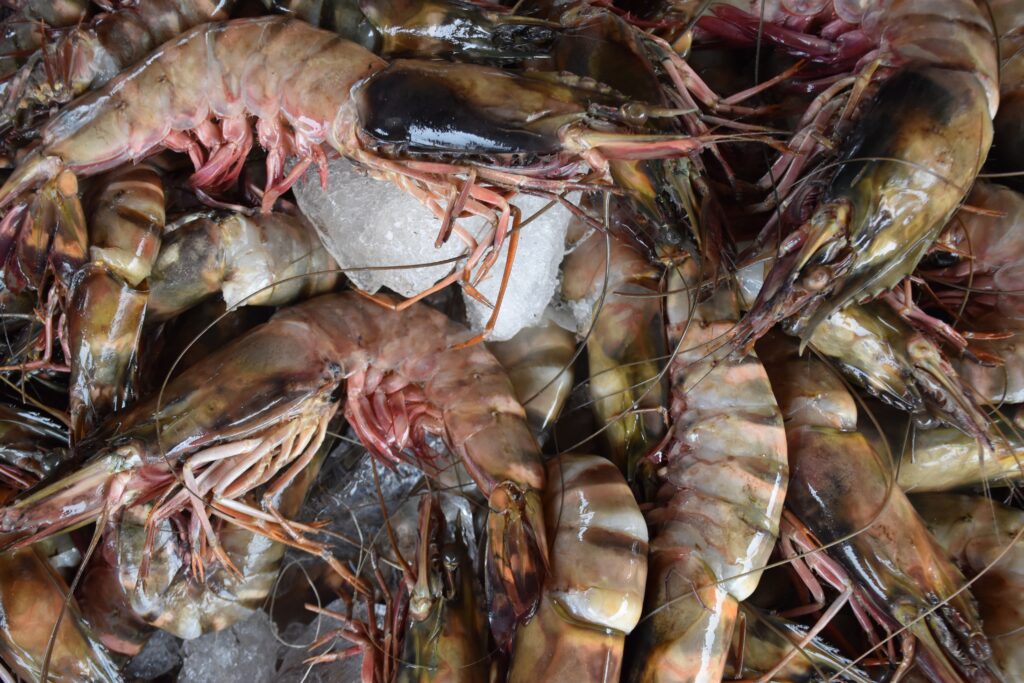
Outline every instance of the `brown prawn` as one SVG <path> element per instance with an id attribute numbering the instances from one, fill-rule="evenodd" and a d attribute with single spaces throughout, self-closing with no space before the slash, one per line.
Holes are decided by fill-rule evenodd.
<path id="1" fill-rule="evenodd" d="M 774 264 L 759 297 L 737 331 L 736 344 L 745 347 L 783 318 L 798 317 L 806 340 L 823 318 L 852 302 L 862 301 L 896 285 L 914 269 L 966 194 L 979 171 L 992 140 L 992 120 L 999 106 L 998 72 L 994 38 L 988 17 L 975 0 L 878 0 L 866 3 L 822 2 L 796 12 L 788 3 L 739 0 L 714 4 L 697 25 L 714 35 L 751 43 L 759 37 L 781 49 L 823 64 L 831 81 L 811 110 L 827 121 L 811 121 L 809 129 L 824 125 L 833 115 L 848 120 L 851 108 L 859 119 L 850 132 L 844 119 L 835 131 L 837 168 L 797 229 L 781 239 Z M 781 179 L 775 191 L 785 198 L 807 171 L 807 163 L 817 145 L 814 135 L 800 130 L 769 177 Z M 843 108 L 830 105 L 846 89 L 852 89 Z"/>
<path id="2" fill-rule="evenodd" d="M 659 293 L 661 274 L 659 267 L 648 260 L 641 248 L 616 231 L 594 232 L 580 241 L 566 257 L 562 266 L 563 276 L 562 295 L 575 306 L 589 306 L 588 321 L 577 330 L 586 336 L 590 394 L 593 402 L 593 410 L 608 446 L 610 457 L 631 480 L 639 460 L 657 445 L 664 431 L 664 420 L 657 411 L 665 402 L 665 389 L 660 359 L 665 356 L 664 321 Z M 583 223 L 574 221 L 572 231 L 583 234 Z"/>
<path id="3" fill-rule="evenodd" d="M 1011 596 L 1020 595 L 1024 582 L 1024 546 L 1020 543 L 1024 527 L 1024 513 L 980 496 L 932 494 L 911 497 L 911 501 L 938 542 L 961 567 L 968 576 L 977 577 L 970 589 L 978 601 L 985 631 L 993 650 L 993 658 L 1008 680 L 1020 680 L 1024 675 L 1024 610 Z"/>
<path id="4" fill-rule="evenodd" d="M 70 26 L 41 44 L 35 53 L 26 58 L 25 64 L 6 80 L 0 98 L 0 132 L 15 128 L 29 129 L 52 108 L 65 104 L 86 91 L 101 86 L 144 56 L 157 46 L 194 26 L 208 21 L 226 18 L 235 0 L 147 0 L 139 3 L 128 3 L 109 12 L 103 12 L 76 26 Z"/>
<path id="5" fill-rule="evenodd" d="M 607 682 L 620 680 L 622 658 L 626 639 L 640 618 L 647 575 L 648 532 L 641 511 L 624 478 L 612 463 L 602 457 L 564 454 L 547 464 L 548 489 L 545 493 L 545 515 L 549 529 L 552 564 L 537 613 L 517 631 L 508 680 L 512 683 L 572 679 L 582 681 Z"/>
<path id="6" fill-rule="evenodd" d="M 543 194 L 608 185 L 613 161 L 681 157 L 701 151 L 706 138 L 654 132 L 644 124 L 648 116 L 627 117 L 623 98 L 481 66 L 405 59 L 389 64 L 361 46 L 298 21 L 273 16 L 201 25 L 163 46 L 103 87 L 69 105 L 42 128 L 40 145 L 21 161 L 0 191 L 0 209 L 65 169 L 81 175 L 95 173 L 167 148 L 188 153 L 197 169 L 190 182 L 196 187 L 216 191 L 232 184 L 256 139 L 267 152 L 267 182 L 261 202 L 265 212 L 314 162 L 325 180 L 326 146 L 363 166 L 372 176 L 396 182 L 443 219 L 439 240 L 447 240 L 460 215 L 483 215 L 492 221 L 492 235 L 479 241 L 460 273 L 454 273 L 422 295 L 463 278 L 472 287 L 499 258 L 496 247 L 512 236 L 503 279 L 509 275 L 518 233 L 512 229 L 519 217 L 507 201 L 518 190 Z M 296 156 L 299 162 L 286 172 L 285 159 Z M 616 180 L 631 195 L 637 190 L 620 178 Z M 256 119 L 255 140 L 250 121 Z"/>
<path id="7" fill-rule="evenodd" d="M 652 530 L 650 567 L 643 619 L 632 636 L 627 675 L 629 681 L 720 681 L 740 604 L 755 590 L 776 539 L 787 486 L 787 451 L 782 418 L 762 363 L 755 354 L 718 363 L 708 355 L 735 323 L 739 313 L 735 294 L 726 287 L 706 294 L 697 285 L 697 265 L 689 260 L 671 269 L 668 304 L 669 338 L 676 351 L 669 370 L 671 382 L 671 433 L 650 463 L 656 494 L 647 518 Z"/>
<path id="8" fill-rule="evenodd" d="M 820 359 L 798 357 L 796 344 L 775 336 L 760 348 L 785 417 L 791 469 L 786 505 L 822 544 L 829 544 L 827 554 L 842 566 L 853 581 L 852 605 L 865 626 L 874 619 L 892 634 L 899 630 L 906 648 L 909 635 L 917 639 L 915 662 L 934 681 L 1001 681 L 1001 676 L 990 660 L 991 652 L 973 599 L 962 589 L 965 579 L 930 535 L 905 495 L 892 481 L 888 466 L 858 429 L 856 403 L 841 381 Z"/>
<path id="9" fill-rule="evenodd" d="M 344 393 L 346 417 L 369 449 L 386 461 L 412 460 L 432 476 L 453 476 L 452 463 L 430 441 L 439 436 L 490 502 L 486 563 L 491 623 L 500 642 L 507 646 L 516 623 L 534 611 L 548 558 L 540 497 L 546 481 L 538 447 L 504 370 L 483 347 L 452 348 L 468 331 L 441 314 L 420 304 L 394 313 L 354 293 L 322 296 L 278 312 L 267 322 L 175 377 L 157 396 L 109 419 L 89 443 L 79 444 L 79 453 L 93 458 L 76 472 L 0 510 L 0 533 L 6 534 L 6 547 L 20 546 L 63 529 L 89 523 L 104 511 L 124 508 L 175 481 L 181 481 L 150 515 L 150 533 L 160 521 L 190 507 L 197 520 L 191 530 L 193 547 L 204 537 L 220 561 L 230 563 L 211 528 L 207 503 L 220 515 L 323 555 L 324 549 L 311 540 L 298 541 L 281 528 L 297 531 L 276 509 L 272 500 L 314 457 L 337 406 L 335 396 Z M 260 506 L 244 503 L 242 495 L 267 483 Z M 350 576 L 347 568 L 332 562 L 341 575 Z"/>
<path id="10" fill-rule="evenodd" d="M 3 616 L 3 627 L 0 631 L 0 652 L 5 663 L 26 680 L 42 680 L 44 659 L 50 647 L 51 631 L 59 618 L 60 624 L 52 641 L 52 650 L 46 680 L 70 683 L 86 680 L 107 683 L 116 683 L 122 680 L 115 662 L 84 621 L 74 600 L 65 608 L 68 587 L 37 548 L 30 547 L 0 554 L 0 612 Z"/>

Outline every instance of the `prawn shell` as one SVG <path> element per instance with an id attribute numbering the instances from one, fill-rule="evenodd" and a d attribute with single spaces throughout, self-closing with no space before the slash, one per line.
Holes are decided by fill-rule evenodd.
<path id="1" fill-rule="evenodd" d="M 367 136 L 378 143 L 398 145 L 400 150 L 414 152 L 444 152 L 458 154 L 552 154 L 562 149 L 557 129 L 565 123 L 582 117 L 585 109 L 572 89 L 514 75 L 502 70 L 473 65 L 405 60 L 399 60 L 369 78 L 358 90 L 355 100 L 361 126 Z"/>
<path id="2" fill-rule="evenodd" d="M 564 455 L 548 464 L 545 514 L 552 542 L 550 553 L 551 567 L 545 592 L 567 617 L 578 622 L 629 633 L 640 619 L 647 576 L 648 531 L 646 523 L 626 482 L 613 463 L 597 456 Z"/>
<path id="3" fill-rule="evenodd" d="M 0 648 L 4 661 L 26 680 L 39 680 L 44 656 L 53 626 L 64 609 L 67 586 L 36 548 L 25 548 L 0 555 L 0 617 L 4 626 L 0 631 Z M 105 649 L 95 638 L 83 620 L 73 599 L 57 631 L 47 679 L 65 683 L 92 681 L 99 683 L 115 683 L 121 681 L 117 666 Z"/>

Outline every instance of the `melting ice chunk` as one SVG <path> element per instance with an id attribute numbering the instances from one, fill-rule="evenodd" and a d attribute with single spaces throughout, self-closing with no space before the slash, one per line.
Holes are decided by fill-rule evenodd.
<path id="1" fill-rule="evenodd" d="M 550 205 L 550 200 L 528 195 L 520 195 L 512 202 L 520 209 L 524 223 L 532 217 L 521 229 L 518 249 L 513 261 L 510 279 L 489 341 L 502 341 L 510 339 L 522 329 L 539 323 L 557 287 L 559 267 L 563 257 L 565 237 L 570 217 L 569 211 L 559 204 Z M 496 263 L 476 287 L 492 304 L 496 303 L 506 263 L 509 243 L 506 239 Z M 492 308 L 471 297 L 463 291 L 470 323 L 474 330 L 482 330 L 492 313 Z"/>
<path id="2" fill-rule="evenodd" d="M 457 239 L 450 239 L 438 250 L 434 246 L 441 222 L 415 198 L 391 183 L 373 179 L 357 172 L 346 159 L 334 159 L 329 162 L 327 190 L 322 189 L 316 169 L 312 169 L 293 187 L 300 209 L 316 228 L 325 246 L 353 283 L 362 290 L 373 293 L 385 286 L 405 297 L 420 293 L 451 272 L 455 262 L 432 266 L 417 265 L 457 257 L 465 251 L 465 245 Z"/>
<path id="3" fill-rule="evenodd" d="M 294 188 L 300 209 L 313 224 L 326 247 L 356 287 L 372 293 L 384 286 L 405 297 L 420 293 L 453 271 L 461 262 L 427 266 L 421 264 L 456 258 L 469 252 L 466 243 L 453 234 L 439 249 L 434 246 L 442 222 L 416 199 L 390 182 L 375 180 L 357 172 L 347 160 L 337 159 L 329 161 L 328 188 L 324 191 L 314 168 Z M 525 326 L 538 323 L 555 290 L 569 216 L 567 209 L 542 198 L 520 195 L 512 201 L 520 209 L 524 221 L 546 208 L 522 229 L 518 252 L 514 261 L 511 279 L 491 339 L 497 341 L 509 339 Z M 495 303 L 505 265 L 508 245 L 507 239 L 498 260 L 476 288 L 491 303 Z M 465 294 L 470 324 L 479 332 L 491 315 L 492 308 Z M 474 237 L 482 236 L 489 225 L 481 218 L 460 219 L 460 224 Z"/>
<path id="4" fill-rule="evenodd" d="M 178 679 L 178 683 L 205 683 L 211 681 L 222 683 L 269 683 L 273 680 L 277 661 L 278 642 L 274 635 L 269 617 L 265 612 L 257 611 L 249 618 L 221 631 L 206 634 L 193 640 L 185 641 L 183 648 L 184 660 Z"/>

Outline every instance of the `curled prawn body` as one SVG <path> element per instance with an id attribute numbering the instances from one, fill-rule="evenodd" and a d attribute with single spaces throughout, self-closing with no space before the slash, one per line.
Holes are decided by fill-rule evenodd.
<path id="1" fill-rule="evenodd" d="M 492 629 L 509 639 L 516 624 L 534 611 L 548 556 L 540 499 L 546 481 L 539 450 L 504 370 L 483 347 L 452 348 L 468 331 L 439 313 L 419 304 L 396 314 L 354 293 L 322 296 L 279 312 L 268 321 L 174 378 L 158 396 L 108 420 L 91 443 L 80 444 L 79 451 L 94 456 L 82 469 L 0 511 L 0 530 L 11 547 L 93 520 L 104 507 L 126 507 L 174 480 L 171 472 L 178 472 L 188 487 L 176 490 L 150 517 L 157 523 L 190 506 L 203 528 L 206 499 L 219 511 L 251 525 L 251 515 L 266 516 L 240 500 L 246 492 L 267 483 L 262 506 L 275 509 L 272 500 L 312 459 L 336 410 L 336 395 L 345 394 L 345 415 L 369 449 L 389 461 L 413 459 L 429 474 L 440 477 L 450 464 L 430 445 L 428 436 L 440 437 L 490 501 L 487 571 Z M 208 541 L 217 542 L 207 527 Z"/>
<path id="2" fill-rule="evenodd" d="M 630 681 L 716 681 L 721 679 L 741 600 L 753 593 L 776 539 L 787 486 L 787 451 L 782 418 L 763 366 L 754 353 L 740 359 L 715 362 L 709 355 L 738 318 L 737 300 L 731 290 L 720 290 L 694 303 L 697 265 L 687 260 L 669 282 L 669 340 L 678 349 L 670 367 L 672 431 L 662 450 L 653 509 L 646 514 L 652 533 L 648 589 L 645 598 L 645 617 L 633 636 L 628 673 Z"/>
<path id="3" fill-rule="evenodd" d="M 545 515 L 550 532 L 552 564 L 537 613 L 517 631 L 508 680 L 512 683 L 556 680 L 619 681 L 625 640 L 640 618 L 647 571 L 647 528 L 639 508 L 621 473 L 608 461 L 600 457 L 565 454 L 547 463 L 548 487 L 545 496 Z"/>
<path id="4" fill-rule="evenodd" d="M 954 71 L 918 68 L 905 69 L 885 81 L 851 138 L 852 142 L 837 172 L 810 219 L 782 242 L 777 259 L 739 334 L 741 340 L 750 341 L 783 319 L 796 316 L 806 339 L 826 316 L 851 303 L 865 300 L 899 283 L 924 256 L 964 196 L 977 173 L 991 142 L 991 116 L 983 85 L 972 75 Z"/>
<path id="5" fill-rule="evenodd" d="M 761 35 L 784 51 L 821 63 L 830 74 L 856 74 L 836 84 L 854 88 L 845 109 L 853 109 L 859 119 L 850 131 L 841 123 L 836 142 L 837 168 L 813 206 L 808 219 L 780 243 L 775 264 L 757 301 L 738 331 L 739 346 L 748 344 L 784 318 L 805 318 L 805 339 L 826 316 L 850 303 L 867 299 L 895 285 L 913 270 L 968 191 L 992 143 L 992 120 L 999 108 L 998 69 L 991 23 L 974 0 L 880 0 L 870 3 L 820 3 L 797 11 L 788 3 L 741 2 L 716 4 L 699 22 L 711 35 L 751 42 Z M 786 196 L 805 173 L 805 151 L 784 155 L 777 192 Z M 803 148 L 795 136 L 793 149 Z"/>
<path id="6" fill-rule="evenodd" d="M 998 681 L 1002 678 L 990 661 L 991 651 L 983 632 L 975 603 L 962 588 L 965 579 L 926 530 L 904 493 L 890 481 L 889 469 L 864 436 L 856 430 L 857 411 L 851 395 L 820 360 L 797 358 L 795 346 L 773 338 L 762 353 L 773 361 L 767 367 L 785 415 L 791 465 L 791 475 L 786 505 L 823 544 L 831 544 L 827 552 L 845 568 L 873 608 L 872 614 L 890 631 L 903 627 L 918 640 L 915 661 L 932 681 Z M 830 401 L 821 400 L 824 395 L 833 395 Z"/>

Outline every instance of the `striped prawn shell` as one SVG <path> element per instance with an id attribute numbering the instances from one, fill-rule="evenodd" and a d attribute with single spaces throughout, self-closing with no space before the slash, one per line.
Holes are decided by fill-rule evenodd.
<path id="1" fill-rule="evenodd" d="M 545 496 L 545 515 L 551 540 L 551 569 L 545 592 L 571 616 L 581 622 L 629 634 L 640 618 L 647 574 L 648 532 L 643 516 L 625 480 L 613 463 L 601 457 L 585 455 L 564 455 L 548 463 L 547 472 L 549 487 Z"/>

